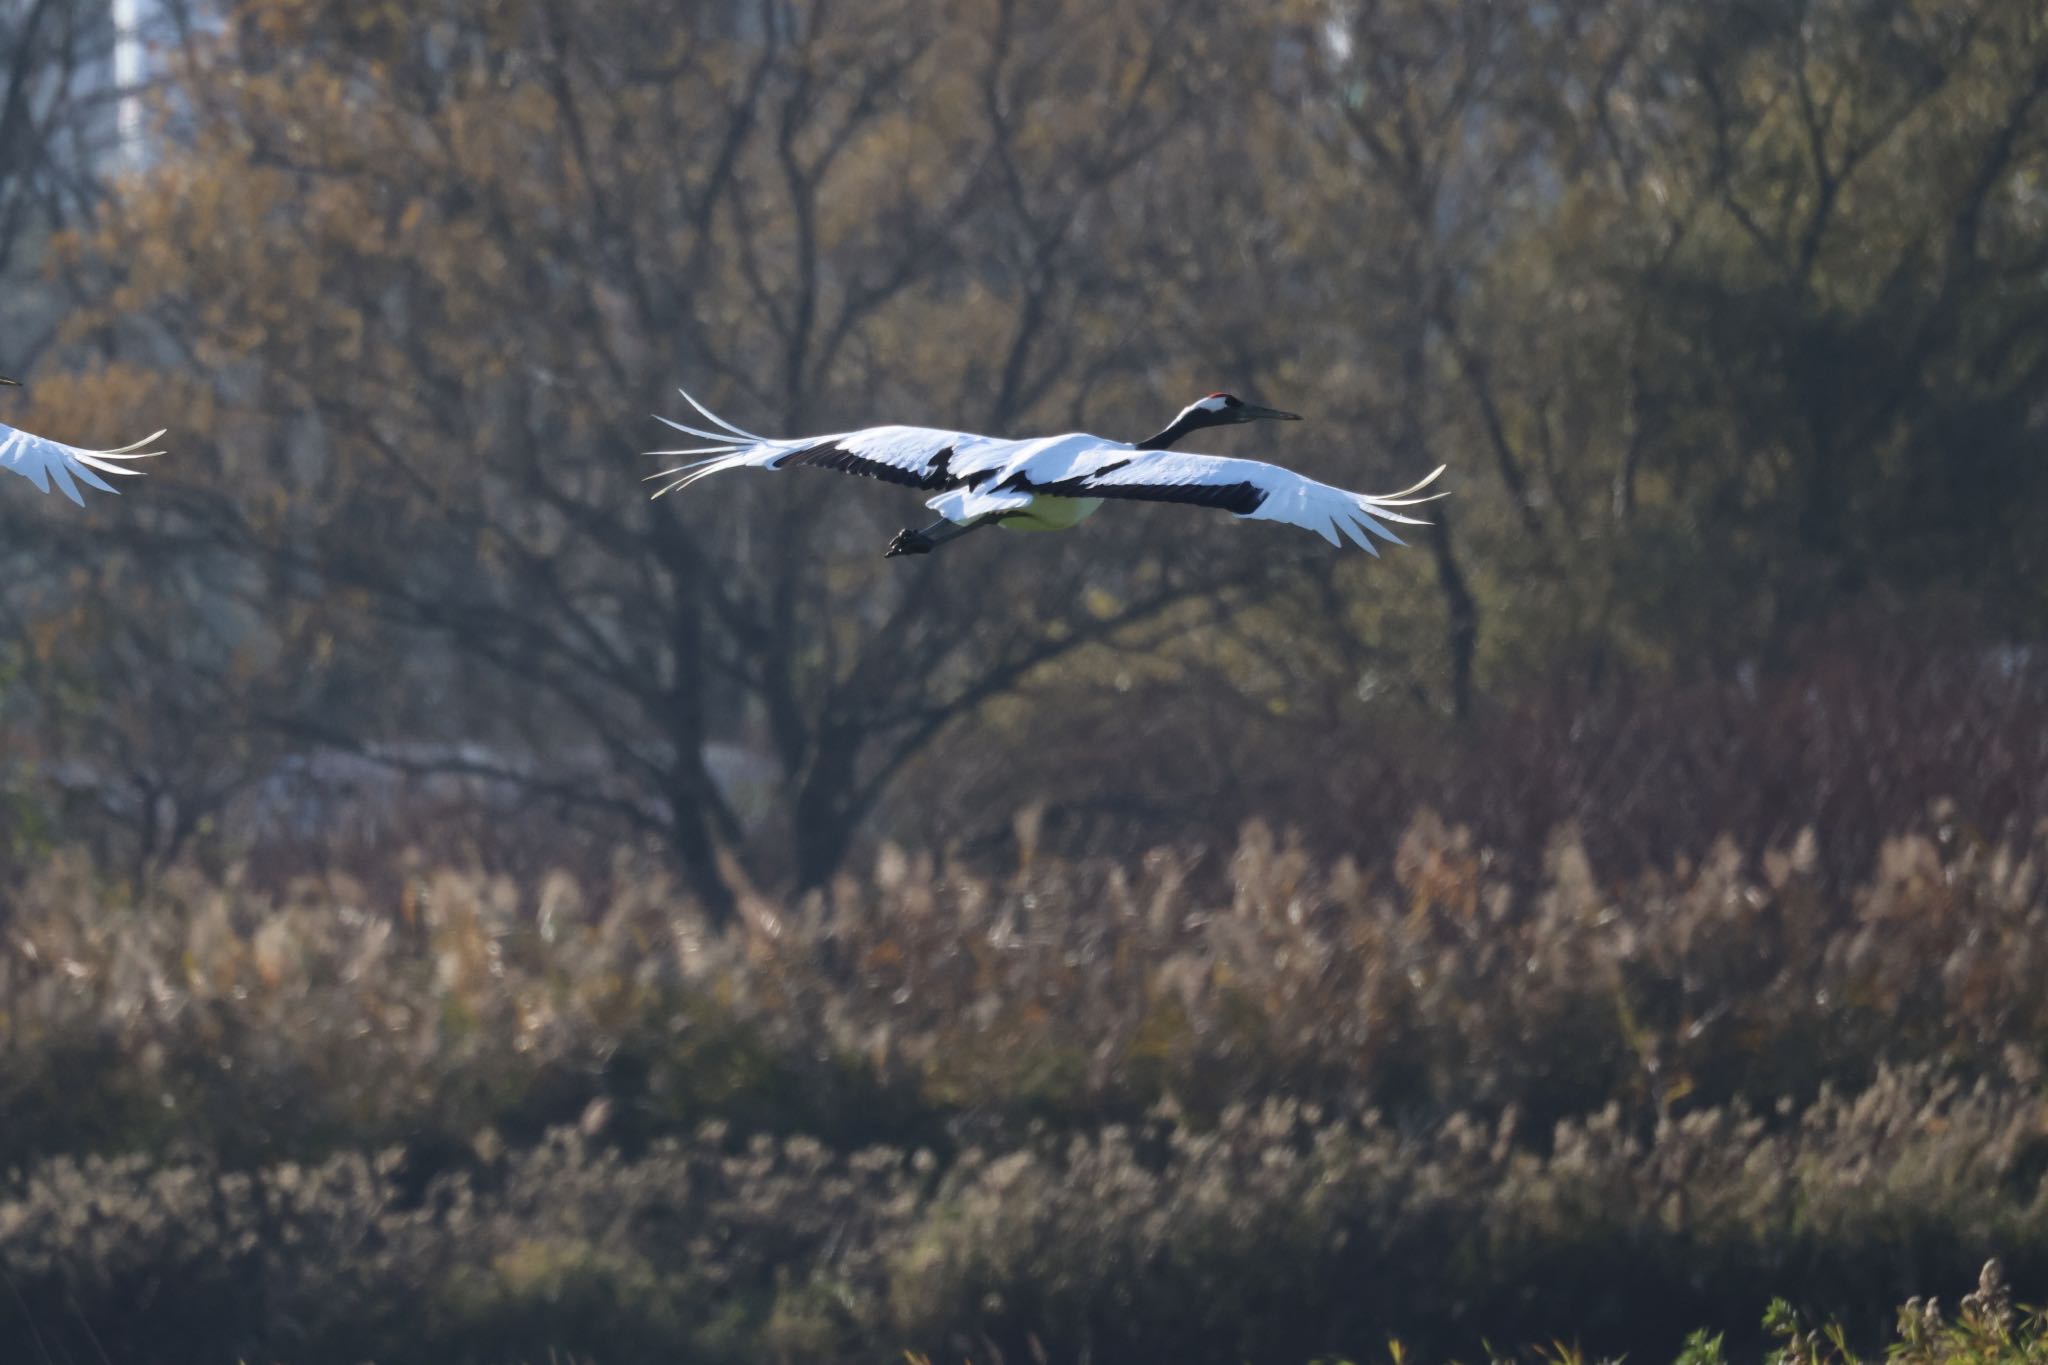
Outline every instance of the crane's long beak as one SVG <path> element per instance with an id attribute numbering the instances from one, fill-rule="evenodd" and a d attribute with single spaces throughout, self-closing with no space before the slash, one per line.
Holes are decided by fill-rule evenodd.
<path id="1" fill-rule="evenodd" d="M 0 386 L 4 386 L 21 387 L 19 381 L 4 376 L 0 376 Z"/>
<path id="2" fill-rule="evenodd" d="M 1241 421 L 1262 420 L 1274 420 L 1293 421 L 1302 420 L 1298 414 L 1251 404 L 1243 404 L 1239 410 Z"/>

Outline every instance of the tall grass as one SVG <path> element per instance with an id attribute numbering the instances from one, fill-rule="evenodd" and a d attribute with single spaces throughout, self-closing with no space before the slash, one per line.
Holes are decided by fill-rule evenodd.
<path id="1" fill-rule="evenodd" d="M 1553 836 L 1539 877 L 1506 877 L 1470 834 L 1422 815 L 1384 868 L 1321 861 L 1257 825 L 1247 829 L 1220 884 L 1168 851 L 1130 864 L 1034 860 L 999 878 L 888 850 L 870 872 L 798 903 L 749 902 L 741 933 L 715 938 L 661 874 L 624 860 L 598 886 L 407 865 L 390 895 L 332 876 L 271 892 L 183 871 L 127 902 L 78 860 L 54 859 L 9 903 L 0 1003 L 0 1271 L 0 1356 L 378 1361 L 901 1358 L 1276 1361 L 1380 1351 L 1390 1335 L 1437 1357 L 1552 1339 L 1667 1356 L 1702 1322 L 1759 1351 L 1753 1307 L 1780 1293 L 1873 1343 L 1896 1303 L 2002 1255 L 2022 1284 L 2048 1275 L 2044 845 L 1957 836 L 1953 822 L 1889 839 L 1860 887 L 1830 890 L 1810 835 L 1751 862 L 1727 844 L 1696 864 L 1609 880 L 1568 830 Z"/>

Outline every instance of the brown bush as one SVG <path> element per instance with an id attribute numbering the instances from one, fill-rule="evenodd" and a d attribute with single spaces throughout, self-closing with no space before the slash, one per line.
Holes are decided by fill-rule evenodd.
<path id="1" fill-rule="evenodd" d="M 1008 816 L 1021 802 L 1044 808 L 1033 830 L 1038 848 L 1068 856 L 1123 853 L 1155 843 L 1227 848 L 1243 823 L 1258 818 L 1296 830 L 1322 861 L 1347 853 L 1372 863 L 1390 859 L 1413 813 L 1424 805 L 1473 830 L 1498 875 L 1536 881 L 1554 831 L 1571 826 L 1604 876 L 1624 879 L 1700 861 L 1728 840 L 1750 861 L 1815 832 L 1813 874 L 1832 893 L 1847 894 L 1867 878 L 1884 839 L 1909 832 L 1988 843 L 2026 839 L 2048 812 L 2048 659 L 1969 625 L 1971 604 L 1946 602 L 1900 621 L 1866 609 L 1807 631 L 1786 657 L 1653 672 L 1577 659 L 1546 674 L 1503 679 L 1498 699 L 1456 728 L 1369 669 L 1363 678 L 1301 661 L 1265 693 L 1238 677 L 1131 661 L 1129 690 L 1109 689 L 1091 676 L 1035 699 L 1014 734 L 992 719 L 972 740 L 1002 761 L 933 766 L 898 801 L 900 822 L 1000 867 L 1016 847 Z"/>

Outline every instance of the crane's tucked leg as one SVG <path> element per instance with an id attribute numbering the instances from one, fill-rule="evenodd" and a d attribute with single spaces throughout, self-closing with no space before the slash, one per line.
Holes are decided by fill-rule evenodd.
<path id="1" fill-rule="evenodd" d="M 982 525 L 987 524 L 995 518 L 981 518 L 962 524 L 943 519 L 921 530 L 905 528 L 894 537 L 885 553 L 885 558 L 930 553 L 939 545 L 957 538 Z"/>

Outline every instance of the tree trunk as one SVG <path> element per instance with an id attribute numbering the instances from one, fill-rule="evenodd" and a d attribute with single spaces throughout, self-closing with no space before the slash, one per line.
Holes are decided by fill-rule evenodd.
<path id="1" fill-rule="evenodd" d="M 666 718 L 672 744 L 666 795 L 669 807 L 669 842 L 677 854 L 692 891 L 714 929 L 723 931 L 735 918 L 736 900 L 718 865 L 717 804 L 720 799 L 705 763 L 706 727 L 703 667 L 703 603 L 688 585 L 686 562 L 678 554 L 672 561 L 686 565 L 678 575 L 670 627 L 670 642 L 675 657 L 675 680 Z"/>
<path id="2" fill-rule="evenodd" d="M 1477 605 L 1456 558 L 1448 509 L 1440 503 L 1433 516 L 1430 531 L 1431 547 L 1447 609 L 1446 643 L 1450 658 L 1452 678 L 1451 684 L 1454 715 L 1461 721 L 1468 719 L 1472 712 L 1474 659 L 1479 625 Z"/>
<path id="3" fill-rule="evenodd" d="M 823 885 L 838 871 L 846 858 L 863 811 L 853 808 L 851 797 L 858 744 L 851 736 L 819 737 L 819 746 L 794 802 L 794 826 L 791 833 L 794 868 L 798 888 L 806 890 Z"/>
<path id="4" fill-rule="evenodd" d="M 718 846 L 711 829 L 710 813 L 698 788 L 699 776 L 686 770 L 677 772 L 670 784 L 670 819 L 669 842 L 682 868 L 690 890 L 714 930 L 722 932 L 734 921 L 737 903 L 732 889 L 726 882 L 717 862 Z"/>

